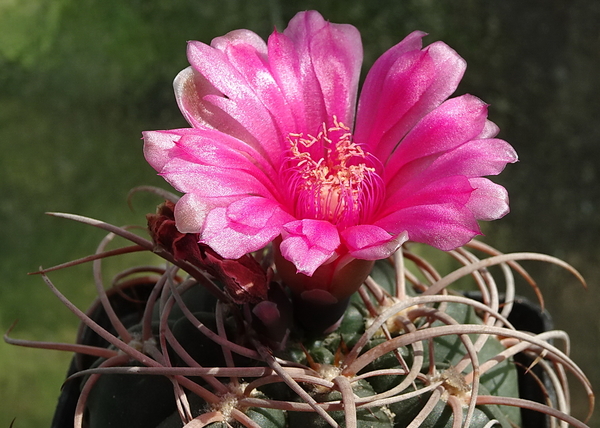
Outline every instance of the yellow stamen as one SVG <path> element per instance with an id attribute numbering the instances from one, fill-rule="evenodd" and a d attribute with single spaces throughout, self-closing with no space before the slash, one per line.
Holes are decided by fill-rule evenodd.
<path id="1" fill-rule="evenodd" d="M 314 218 L 327 220 L 337 224 L 351 218 L 357 220 L 362 214 L 362 193 L 365 182 L 369 176 L 375 174 L 375 168 L 366 165 L 366 159 L 368 155 L 361 146 L 352 141 L 352 135 L 349 128 L 333 116 L 334 125 L 328 128 L 325 123 L 317 136 L 293 133 L 288 136 L 292 164 L 292 168 L 297 175 L 294 180 L 296 196 L 297 207 L 305 214 L 311 214 Z M 323 153 L 314 153 L 320 149 Z"/>

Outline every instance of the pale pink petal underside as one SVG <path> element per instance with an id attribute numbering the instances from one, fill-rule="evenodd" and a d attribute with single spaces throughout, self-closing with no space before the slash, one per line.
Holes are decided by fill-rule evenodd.
<path id="1" fill-rule="evenodd" d="M 492 182 L 485 178 L 474 178 L 469 180 L 474 189 L 467 205 L 477 219 L 482 220 L 489 221 L 498 219 L 506 215 L 509 211 L 509 204 L 508 193 L 504 187 Z"/>

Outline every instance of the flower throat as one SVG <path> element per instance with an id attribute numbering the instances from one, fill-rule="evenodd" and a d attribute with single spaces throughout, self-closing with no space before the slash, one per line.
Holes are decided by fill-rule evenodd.
<path id="1" fill-rule="evenodd" d="M 334 125 L 329 127 L 324 122 L 320 131 L 316 136 L 290 133 L 288 137 L 289 149 L 288 159 L 284 164 L 285 176 L 289 177 L 288 184 L 294 212 L 299 217 L 310 218 L 328 221 L 343 228 L 361 223 L 362 219 L 375 207 L 380 198 L 380 193 L 383 186 L 374 166 L 369 153 L 364 151 L 361 146 L 352 141 L 352 135 L 349 128 L 333 116 Z"/>

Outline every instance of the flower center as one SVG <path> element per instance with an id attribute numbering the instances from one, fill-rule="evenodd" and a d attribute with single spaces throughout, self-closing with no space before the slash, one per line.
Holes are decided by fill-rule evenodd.
<path id="1" fill-rule="evenodd" d="M 324 220 L 343 227 L 359 224 L 372 210 L 379 199 L 383 184 L 372 163 L 372 156 L 359 145 L 353 142 L 350 129 L 333 116 L 334 125 L 328 128 L 325 122 L 317 136 L 291 133 L 288 137 L 289 147 L 289 155 L 284 167 L 288 175 L 289 190 L 296 215 L 300 218 L 310 218 Z"/>

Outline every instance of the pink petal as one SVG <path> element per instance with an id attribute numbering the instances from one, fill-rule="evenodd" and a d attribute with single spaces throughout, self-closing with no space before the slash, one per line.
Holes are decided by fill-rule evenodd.
<path id="1" fill-rule="evenodd" d="M 229 62 L 239 73 L 244 78 L 245 82 L 259 100 L 269 112 L 283 134 L 297 131 L 294 118 L 279 86 L 271 72 L 267 52 L 267 44 L 257 35 L 247 30 L 237 30 L 229 33 L 225 36 L 214 39 L 211 46 L 225 53 Z"/>
<path id="2" fill-rule="evenodd" d="M 144 141 L 144 145 L 143 150 L 146 161 L 159 173 L 171 159 L 171 150 L 175 147 L 176 143 L 181 137 L 183 133 L 189 132 L 192 130 L 186 128 L 168 131 L 146 131 L 142 133 Z"/>
<path id="3" fill-rule="evenodd" d="M 393 236 L 380 227 L 372 225 L 358 225 L 350 227 L 341 232 L 342 237 L 350 255 L 356 258 L 366 260 L 373 260 L 384 259 L 392 255 L 408 239 L 406 231 Z"/>
<path id="4" fill-rule="evenodd" d="M 377 226 L 389 231 L 404 230 L 408 231 L 408 239 L 430 245 L 445 251 L 454 249 L 468 242 L 476 235 L 480 234 L 480 229 L 469 207 L 461 207 L 451 203 L 433 203 L 428 205 L 409 206 L 396 212 L 380 221 L 375 222 Z"/>
<path id="5" fill-rule="evenodd" d="M 499 174 L 505 167 L 507 163 L 512 163 L 517 162 L 518 158 L 516 152 L 512 146 L 503 140 L 495 139 L 476 139 L 468 142 L 438 158 L 432 165 L 430 169 L 439 171 L 439 175 L 464 175 L 468 177 L 476 177 Z"/>
<path id="6" fill-rule="evenodd" d="M 461 208 L 467 204 L 473 189 L 467 177 L 460 175 L 447 177 L 431 182 L 415 180 L 411 181 L 405 186 L 399 189 L 394 193 L 388 193 L 387 197 L 378 215 L 378 219 L 392 214 L 396 211 L 412 206 L 438 204 L 451 204 Z M 401 230 L 395 230 L 396 234 Z M 391 229 L 385 228 L 388 232 Z"/>
<path id="7" fill-rule="evenodd" d="M 268 229 L 274 229 L 281 230 L 284 224 L 294 220 L 294 218 L 283 210 L 278 202 L 264 198 L 251 196 L 237 201 L 228 206 L 227 211 L 227 215 L 229 226 L 239 232 L 246 234 L 259 234 Z"/>
<path id="8" fill-rule="evenodd" d="M 487 221 L 499 219 L 509 213 L 508 194 L 505 188 L 485 178 L 474 178 L 469 180 L 471 184 L 475 189 L 471 195 L 467 206 L 478 220 L 483 220 Z"/>
<path id="9" fill-rule="evenodd" d="M 151 165 L 155 167 L 164 178 L 179 191 L 195 193 L 200 196 L 217 197 L 253 194 L 279 199 L 277 187 L 272 180 L 276 175 L 270 164 L 249 146 L 240 141 L 218 131 L 194 128 L 196 129 L 153 132 L 145 133 L 145 155 Z"/>
<path id="10" fill-rule="evenodd" d="M 403 231 L 408 231 L 408 239 L 432 245 L 443 250 L 453 249 L 467 242 L 480 232 L 476 219 L 468 204 L 474 191 L 469 179 L 463 176 L 455 176 L 446 178 L 430 184 L 414 194 L 410 193 L 401 197 L 390 195 L 383 211 L 378 214 L 382 217 L 373 223 L 391 234 L 397 234 Z"/>
<path id="11" fill-rule="evenodd" d="M 358 111 L 357 124 L 355 132 L 355 138 L 362 143 L 370 142 L 369 134 L 373 133 L 373 128 L 376 123 L 381 120 L 379 105 L 383 98 L 388 94 L 391 89 L 387 84 L 388 75 L 394 64 L 408 52 L 415 51 L 420 51 L 422 47 L 422 38 L 427 34 L 420 31 L 414 31 L 397 44 L 388 50 L 380 57 L 376 61 L 370 69 L 366 77 L 364 82 L 358 107 Z"/>
<path id="12" fill-rule="evenodd" d="M 298 272 L 306 275 L 311 276 L 317 268 L 325 263 L 334 255 L 335 251 L 340 246 L 340 238 L 336 227 L 327 221 L 308 219 L 303 219 L 290 222 L 284 225 L 284 230 L 283 239 L 280 245 L 280 251 L 283 257 L 294 264 Z"/>
<path id="13" fill-rule="evenodd" d="M 353 26 L 347 25 L 326 23 L 324 27 L 314 34 L 309 46 L 313 68 L 323 94 L 327 116 L 331 117 L 336 116 L 338 120 L 350 126 L 353 124 L 361 66 L 363 57 L 360 34 Z M 306 16 L 311 16 L 313 20 L 323 19 L 315 13 L 311 13 Z"/>
<path id="14" fill-rule="evenodd" d="M 207 215 L 202 232 L 200 242 L 209 246 L 223 258 L 236 259 L 248 253 L 259 250 L 265 246 L 281 233 L 283 224 L 289 221 L 292 217 L 280 208 L 277 203 L 264 198 L 254 197 L 249 197 L 238 200 L 227 207 L 215 208 Z M 249 217 L 247 213 L 253 213 Z"/>
<path id="15" fill-rule="evenodd" d="M 209 94 L 204 96 L 203 100 L 218 108 L 243 126 L 264 149 L 265 155 L 270 157 L 274 163 L 278 163 L 281 155 L 280 138 L 279 132 L 272 116 L 243 74 L 232 64 L 224 52 L 199 42 L 190 42 L 188 46 L 188 58 L 194 69 L 222 94 Z"/>
<path id="16" fill-rule="evenodd" d="M 466 68 L 466 63 L 457 53 L 442 42 L 434 43 L 422 51 L 416 47 L 424 33 L 414 32 L 398 45 L 392 48 L 381 57 L 367 76 L 359 102 L 355 138 L 357 142 L 367 144 L 368 150 L 385 163 L 388 157 L 405 134 L 426 114 L 434 109 L 455 90 Z M 377 83 L 383 79 L 383 83 Z"/>
<path id="17" fill-rule="evenodd" d="M 178 73 L 174 80 L 173 85 L 176 100 L 181 111 L 185 118 L 192 127 L 211 127 L 211 118 L 219 109 L 211 109 L 211 105 L 203 100 L 204 96 L 209 95 L 220 95 L 220 92 L 203 77 L 190 66 Z M 238 123 L 230 117 L 222 114 L 219 122 L 224 121 L 228 121 Z"/>
<path id="18" fill-rule="evenodd" d="M 324 102 L 313 73 L 301 72 L 299 54 L 293 41 L 282 33 L 275 32 L 269 37 L 268 44 L 270 66 L 274 77 L 283 92 L 294 117 L 296 130 L 308 130 L 314 127 L 318 127 L 323 121 L 325 114 Z"/>
<path id="19" fill-rule="evenodd" d="M 197 128 L 203 128 L 216 129 L 226 134 L 245 142 L 250 145 L 256 150 L 262 153 L 263 157 L 268 158 L 263 148 L 256 138 L 236 120 L 224 111 L 207 101 L 204 97 L 217 96 L 223 96 L 209 81 L 190 66 L 180 72 L 176 77 L 173 84 L 176 99 L 179 107 L 185 118 L 192 127 Z"/>
<path id="20" fill-rule="evenodd" d="M 394 194 L 396 198 L 400 198 L 407 194 L 413 193 L 433 182 L 441 180 L 447 177 L 462 176 L 471 178 L 489 175 L 497 175 L 503 170 L 507 163 L 513 163 L 517 161 L 517 154 L 511 146 L 503 140 L 492 139 L 488 140 L 472 140 L 434 159 L 433 156 L 415 161 L 402 168 L 388 185 L 388 194 Z"/>
<path id="21" fill-rule="evenodd" d="M 380 93 L 373 93 L 362 91 L 359 101 L 355 137 L 356 142 L 365 144 L 368 150 L 385 163 L 389 155 L 402 137 L 422 115 L 407 121 L 410 111 L 424 95 L 431 82 L 435 77 L 435 68 L 433 62 L 426 52 L 419 50 L 414 50 L 405 53 L 393 64 L 387 75 Z M 362 113 L 367 110 L 367 104 L 375 104 L 374 110 L 373 121 L 369 123 Z M 404 124 L 404 132 L 395 132 L 399 135 L 394 142 L 385 136 L 400 125 Z M 363 103 L 366 98 L 367 102 Z"/>
<path id="22" fill-rule="evenodd" d="M 266 197 L 272 197 L 271 192 L 252 174 L 244 171 L 213 166 L 209 166 L 201 165 L 178 158 L 173 158 L 163 169 L 160 175 L 175 188 L 180 191 L 186 193 L 195 193 L 199 196 L 206 197 L 220 197 L 229 196 L 258 195 Z"/>
<path id="23" fill-rule="evenodd" d="M 272 165 L 258 152 L 244 142 L 215 130 L 205 129 L 194 129 L 194 131 L 183 135 L 180 139 L 175 142 L 175 147 L 168 153 L 172 158 L 177 157 L 183 160 L 201 165 L 220 167 L 226 169 L 236 169 L 246 171 L 252 174 L 267 187 L 273 187 L 272 179 L 278 174 Z"/>
<path id="24" fill-rule="evenodd" d="M 192 157 L 203 158 L 204 151 L 209 151 L 208 156 L 217 149 L 213 148 L 204 149 L 205 145 L 220 147 L 220 151 L 237 152 L 243 153 L 262 169 L 272 174 L 272 168 L 266 159 L 250 145 L 244 141 L 230 136 L 219 131 L 207 128 L 185 128 L 162 131 L 149 131 L 143 132 L 144 146 L 144 154 L 150 165 L 160 172 L 171 159 L 178 156 L 185 156 L 186 152 L 193 153 Z"/>
<path id="25" fill-rule="evenodd" d="M 290 22 L 283 34 L 275 33 L 269 38 L 269 58 L 274 75 L 289 101 L 297 120 L 305 119 L 304 126 L 299 129 L 311 134 L 316 134 L 324 122 L 331 126 L 334 114 L 338 120 L 350 126 L 352 125 L 362 57 L 362 46 L 359 33 L 353 26 L 345 24 L 330 24 L 316 11 L 298 13 Z"/>
<path id="26" fill-rule="evenodd" d="M 386 177 L 391 180 L 403 166 L 414 160 L 445 152 L 477 137 L 485 127 L 487 114 L 487 105 L 475 96 L 465 95 L 446 101 L 419 121 L 415 128 L 410 131 L 392 155 L 386 167 Z"/>
<path id="27" fill-rule="evenodd" d="M 204 94 L 200 95 L 202 86 L 201 83 L 197 89 L 194 79 L 195 73 L 191 65 L 178 73 L 173 82 L 174 94 L 179 108 L 187 122 L 193 127 L 202 126 L 208 126 L 207 121 L 202 117 L 210 117 L 202 99 Z M 218 94 L 217 90 L 205 80 L 204 81 L 212 94 Z"/>

